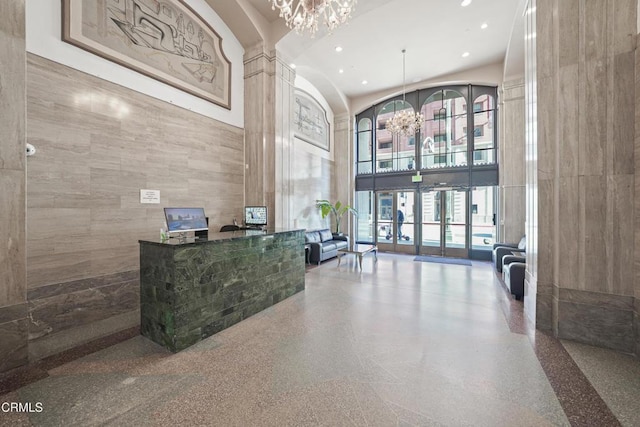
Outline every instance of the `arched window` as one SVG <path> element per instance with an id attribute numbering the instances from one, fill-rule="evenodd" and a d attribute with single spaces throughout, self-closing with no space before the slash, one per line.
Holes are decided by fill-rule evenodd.
<path id="1" fill-rule="evenodd" d="M 386 103 L 379 112 L 376 118 L 376 172 L 407 171 L 415 168 L 415 136 L 394 135 L 386 129 L 386 124 L 395 114 L 404 110 L 412 112 L 414 111 L 413 107 L 407 101 L 397 100 Z"/>
<path id="2" fill-rule="evenodd" d="M 448 89 L 443 89 L 430 96 L 422 105 L 421 112 L 425 118 L 420 134 L 422 138 L 421 145 L 421 169 L 428 169 L 446 167 L 458 167 L 467 165 L 467 104 L 464 96 L 459 91 Z"/>
<path id="3" fill-rule="evenodd" d="M 372 163 L 373 159 L 372 154 L 372 125 L 371 120 L 367 118 L 362 118 L 357 125 L 357 149 L 356 153 L 357 157 L 357 174 L 372 174 Z"/>

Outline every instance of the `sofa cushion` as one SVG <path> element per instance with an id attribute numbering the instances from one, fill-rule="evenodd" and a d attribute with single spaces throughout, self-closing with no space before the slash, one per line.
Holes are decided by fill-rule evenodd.
<path id="1" fill-rule="evenodd" d="M 311 231 L 313 232 L 306 232 L 305 235 L 305 242 L 308 243 L 317 243 L 321 242 L 320 233 L 316 231 Z"/>
<path id="2" fill-rule="evenodd" d="M 336 248 L 339 249 L 347 248 L 348 246 L 348 242 L 345 240 L 336 240 L 332 241 L 336 244 Z"/>
<path id="3" fill-rule="evenodd" d="M 323 242 L 322 245 L 322 249 L 323 253 L 333 251 L 337 249 L 337 247 L 336 243 L 332 241 L 327 241 L 329 242 Z"/>
<path id="4" fill-rule="evenodd" d="M 320 239 L 321 242 L 324 242 L 333 240 L 333 236 L 330 230 L 328 229 L 324 229 L 319 231 Z"/>
<path id="5" fill-rule="evenodd" d="M 523 250 L 523 251 L 526 250 L 526 236 L 523 236 L 520 241 L 518 245 L 518 249 Z"/>

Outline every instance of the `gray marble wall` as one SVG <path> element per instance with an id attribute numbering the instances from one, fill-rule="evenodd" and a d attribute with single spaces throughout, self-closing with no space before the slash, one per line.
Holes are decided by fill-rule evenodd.
<path id="1" fill-rule="evenodd" d="M 25 150 L 26 93 L 25 38 L 25 0 L 8 0 L 0 2 L 0 74 L 0 273 L 0 343 L 0 373 L 27 363 L 27 309 L 26 300 L 25 185 L 26 162 Z"/>
<path id="2" fill-rule="evenodd" d="M 138 295 L 139 239 L 156 239 L 164 223 L 163 206 L 204 206 L 213 230 L 242 216 L 244 203 L 244 157 L 243 130 L 135 92 L 34 55 L 28 55 L 27 74 L 27 138 L 39 151 L 29 159 L 27 179 L 27 273 L 29 322 L 29 355 L 32 360 L 56 353 L 106 335 L 137 325 L 139 321 Z M 140 189 L 160 190 L 160 204 L 140 204 Z"/>
<path id="3" fill-rule="evenodd" d="M 530 272 L 536 283 L 536 319 L 540 328 L 551 327 L 559 337 L 630 352 L 634 350 L 633 314 L 634 280 L 634 197 L 635 170 L 634 155 L 636 10 L 637 0 L 594 2 L 584 0 L 537 0 L 535 24 L 535 81 L 537 101 L 537 123 L 535 137 L 536 179 L 531 181 L 530 196 L 537 201 L 537 218 L 528 226 L 536 228 L 538 248 L 531 256 L 538 265 Z"/>

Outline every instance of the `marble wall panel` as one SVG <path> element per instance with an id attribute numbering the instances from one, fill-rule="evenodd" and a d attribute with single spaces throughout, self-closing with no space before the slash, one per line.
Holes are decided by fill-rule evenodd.
<path id="1" fill-rule="evenodd" d="M 640 298 L 636 297 L 634 299 L 634 330 L 635 348 L 635 352 L 634 352 L 637 357 L 640 357 Z"/>
<path id="2" fill-rule="evenodd" d="M 14 306 L 25 302 L 26 296 L 25 195 L 25 169 L 26 165 L 25 146 L 26 101 L 25 90 L 26 85 L 25 66 L 25 0 L 8 0 L 0 3 L 0 81 L 0 219 L 0 235 L 3 243 L 0 248 L 0 307 Z M 5 324 L 7 342 L 0 338 L 0 360 L 11 355 L 18 355 L 15 351 L 21 347 L 20 340 L 24 338 L 21 332 L 23 326 L 16 324 Z M 0 366 L 0 372 L 20 364 L 20 356 L 12 357 L 8 365 Z"/>
<path id="3" fill-rule="evenodd" d="M 531 51 L 528 59 L 528 63 L 536 69 L 539 91 L 543 85 L 539 84 L 555 73 L 556 66 L 557 30 L 557 26 L 554 22 L 553 18 L 556 5 L 556 0 L 536 0 L 535 15 L 528 16 L 533 20 L 533 30 L 528 33 L 535 33 L 535 49 Z M 529 3 L 529 9 L 535 8 L 531 1 Z"/>
<path id="4" fill-rule="evenodd" d="M 616 13 L 610 13 L 611 21 L 608 28 L 615 29 L 612 33 L 613 54 L 628 52 L 634 52 L 636 49 L 636 34 L 638 33 L 637 22 L 637 0 L 614 0 L 609 3 L 610 10 Z"/>
<path id="5" fill-rule="evenodd" d="M 0 373 L 26 364 L 28 360 L 27 355 L 27 307 L 26 303 L 21 303 L 0 308 Z"/>
<path id="6" fill-rule="evenodd" d="M 0 323 L 0 372 L 4 372 L 20 366 L 25 365 L 28 361 L 27 332 L 27 318 L 4 323 Z"/>
<path id="7" fill-rule="evenodd" d="M 7 0 L 0 3 L 0 56 L 3 60 L 0 64 L 0 127 L 1 131 L 0 146 L 0 169 L 24 170 L 25 160 L 24 150 L 25 130 L 25 30 L 24 0 Z"/>
<path id="8" fill-rule="evenodd" d="M 333 226 L 329 222 L 329 217 L 325 221 L 321 218 L 319 210 L 315 206 L 315 201 L 319 199 L 334 199 L 333 186 L 331 177 L 335 175 L 334 162 L 316 155 L 313 150 L 309 150 L 308 143 L 295 139 L 293 163 L 298 166 L 292 171 L 293 189 L 293 207 L 294 227 L 298 228 L 315 229 Z"/>
<path id="9" fill-rule="evenodd" d="M 558 112 L 553 108 L 540 108 L 538 111 L 537 134 L 537 167 L 538 179 L 547 181 L 553 179 L 556 174 L 556 147 L 557 139 L 559 134 L 557 126 L 558 122 Z M 540 105 L 549 106 L 557 104 L 557 87 L 555 78 L 546 78 L 538 81 L 538 101 Z"/>
<path id="10" fill-rule="evenodd" d="M 563 255 L 554 257 L 555 262 L 554 267 L 556 274 L 554 281 L 559 287 L 574 287 L 579 280 L 580 260 L 579 253 L 582 251 L 577 238 L 580 234 L 580 228 L 578 218 L 580 218 L 578 197 L 579 191 L 579 180 L 577 176 L 559 178 L 559 190 L 558 207 L 560 214 L 558 219 L 559 225 L 557 232 L 558 239 L 556 249 Z"/>
<path id="11" fill-rule="evenodd" d="M 606 214 L 607 219 L 604 230 L 608 256 L 606 266 L 608 282 L 606 292 L 618 295 L 634 296 L 634 272 L 630 267 L 634 265 L 634 236 L 629 231 L 634 228 L 634 175 L 609 175 L 607 183 L 606 201 L 607 205 Z"/>
<path id="12" fill-rule="evenodd" d="M 580 9 L 581 0 L 563 0 L 557 2 L 558 14 L 558 26 L 562 33 L 561 37 L 558 37 L 558 54 L 559 66 L 561 69 L 569 65 L 577 65 L 581 57 L 580 52 L 580 13 L 577 13 Z"/>
<path id="13" fill-rule="evenodd" d="M 607 198 L 607 178 L 600 176 L 580 176 L 579 181 L 579 188 L 580 216 L 579 220 L 580 226 L 580 233 L 578 237 L 580 248 L 580 273 L 579 280 L 573 285 L 577 289 L 605 292 L 607 287 L 607 240 L 606 232 Z"/>
<path id="14" fill-rule="evenodd" d="M 592 345 L 599 346 L 630 353 L 634 352 L 633 315 L 633 298 L 610 295 L 600 293 L 566 289 L 560 289 L 558 327 L 558 338 L 569 339 Z"/>
<path id="15" fill-rule="evenodd" d="M 580 119 L 580 134 L 579 175 L 604 175 L 606 163 L 605 159 L 608 123 L 609 119 L 607 115 L 609 90 L 608 86 L 607 63 L 605 58 L 598 58 L 581 63 L 580 97 L 579 102 L 581 114 Z"/>
<path id="16" fill-rule="evenodd" d="M 579 80 L 579 65 L 573 63 L 559 69 L 559 82 L 558 87 L 559 91 L 558 102 L 558 107 L 559 123 L 562 123 L 559 130 L 560 137 L 557 141 L 558 171 L 560 177 L 575 177 L 578 173 L 578 158 L 580 150 L 580 143 L 581 139 L 580 130 L 580 114 L 581 110 L 579 102 L 579 86 L 574 83 Z M 571 195 L 560 192 L 560 197 L 566 197 Z"/>
<path id="17" fill-rule="evenodd" d="M 85 325 L 139 309 L 139 282 L 137 278 L 132 280 L 110 284 L 98 287 L 90 287 L 67 293 L 60 293 L 55 295 L 29 300 L 29 337 L 31 341 L 81 325 Z M 93 282 L 92 278 L 87 281 Z"/>
<path id="18" fill-rule="evenodd" d="M 212 220 L 212 227 L 218 227 L 242 215 L 244 180 L 244 144 L 242 130 L 128 90 L 30 54 L 28 58 L 28 99 L 29 139 L 40 147 L 29 168 L 28 185 L 29 231 L 27 238 L 29 253 L 28 284 L 33 287 L 136 269 L 138 256 L 137 239 L 155 237 L 163 223 L 162 207 L 170 205 L 203 206 Z M 141 205 L 138 191 L 143 188 L 158 189 L 161 193 L 161 205 Z"/>
<path id="19" fill-rule="evenodd" d="M 554 284 L 537 281 L 536 286 L 536 293 L 537 291 L 535 310 L 536 328 L 542 330 L 552 330 L 554 327 Z"/>
<path id="20" fill-rule="evenodd" d="M 145 96 L 36 56 L 28 55 L 28 140 L 38 147 L 38 154 L 31 158 L 27 180 L 28 230 L 26 238 L 28 250 L 28 290 L 42 292 L 29 295 L 29 307 L 34 322 L 31 327 L 30 358 L 36 359 L 138 324 L 137 278 L 124 284 L 118 280 L 95 286 L 97 278 L 137 271 L 139 260 L 138 239 L 155 239 L 164 223 L 163 206 L 175 205 L 204 206 L 213 230 L 242 215 L 244 203 L 244 134 L 243 130 Z M 143 188 L 161 190 L 160 205 L 144 205 L 139 203 L 139 191 Z M 50 295 L 50 290 L 64 283 L 83 282 L 93 286 Z"/>
<path id="21" fill-rule="evenodd" d="M 628 89 L 635 85 L 635 52 L 631 51 L 616 55 L 613 59 L 613 66 L 612 98 L 609 110 L 611 133 L 607 146 L 607 170 L 609 174 L 633 174 L 635 166 L 634 162 L 635 108 L 635 92 Z"/>
<path id="22" fill-rule="evenodd" d="M 550 284 L 554 283 L 554 258 L 555 254 L 554 249 L 554 244 L 556 236 L 555 219 L 555 214 L 556 210 L 554 193 L 556 183 L 551 180 L 538 179 L 538 236 L 537 234 L 538 247 L 537 260 L 539 268 L 537 272 L 537 280 L 539 283 Z"/>
<path id="23" fill-rule="evenodd" d="M 524 185 L 503 188 L 501 199 L 503 202 L 501 208 L 504 220 L 501 226 L 502 230 L 501 235 L 504 242 L 518 242 L 525 232 L 526 207 L 525 205 L 526 189 Z"/>
<path id="24" fill-rule="evenodd" d="M 0 290 L 0 307 L 17 304 L 25 301 L 26 282 L 25 277 L 26 272 L 25 223 L 25 174 L 23 170 L 0 168 L 0 219 L 0 233 L 3 243 L 0 247 Z"/>
<path id="25" fill-rule="evenodd" d="M 608 2 L 604 1 L 595 2 L 582 0 L 580 10 L 581 20 L 578 24 L 584 33 L 582 42 L 584 51 L 584 57 L 587 62 L 600 59 L 607 56 L 608 44 L 607 17 L 609 16 L 608 9 Z M 565 14 L 576 14 L 576 11 L 566 10 Z"/>

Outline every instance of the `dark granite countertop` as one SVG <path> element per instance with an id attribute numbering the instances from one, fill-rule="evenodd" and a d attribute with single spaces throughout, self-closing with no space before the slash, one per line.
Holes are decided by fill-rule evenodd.
<path id="1" fill-rule="evenodd" d="M 216 232 L 208 231 L 208 238 L 197 238 L 191 237 L 183 238 L 175 237 L 162 241 L 159 239 L 154 241 L 150 240 L 139 240 L 139 243 L 152 244 L 162 246 L 175 246 L 196 245 L 240 239 L 254 237 L 267 236 L 284 233 L 299 231 L 306 231 L 303 229 L 279 229 L 258 230 L 241 230 L 226 232 Z"/>

